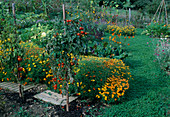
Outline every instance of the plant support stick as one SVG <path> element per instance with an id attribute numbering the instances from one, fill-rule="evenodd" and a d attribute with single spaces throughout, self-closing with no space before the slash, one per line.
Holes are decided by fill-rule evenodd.
<path id="1" fill-rule="evenodd" d="M 15 26 L 17 26 L 16 23 L 15 8 L 15 3 L 12 3 L 12 8 L 14 21 Z M 23 89 L 21 84 L 19 82 L 19 97 L 22 98 L 23 98 Z M 20 73 L 19 69 L 17 74 L 18 82 L 20 79 Z M 19 68 L 19 60 L 18 62 L 17 65 L 18 63 L 17 68 Z M 15 29 L 15 34 L 16 34 L 16 30 Z M 16 35 L 16 36 L 17 36 L 18 35 Z M 16 38 L 17 40 L 17 37 Z M 18 58 L 18 55 L 17 56 Z"/>

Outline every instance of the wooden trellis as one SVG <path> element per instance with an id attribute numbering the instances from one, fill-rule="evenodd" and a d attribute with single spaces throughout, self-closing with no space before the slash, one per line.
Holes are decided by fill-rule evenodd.
<path id="1" fill-rule="evenodd" d="M 160 20 L 161 19 L 161 21 L 164 19 L 161 18 L 160 18 L 162 12 L 163 14 L 164 12 L 165 17 L 164 15 L 165 23 L 166 24 L 168 25 L 168 18 L 167 14 L 166 5 L 164 0 L 162 0 L 156 12 L 155 13 L 153 18 L 151 22 L 153 22 L 153 20 L 155 20 L 157 21 L 155 22 L 160 22 Z M 156 20 L 156 16 L 157 16 L 157 20 Z M 158 14 L 158 16 L 156 15 Z"/>

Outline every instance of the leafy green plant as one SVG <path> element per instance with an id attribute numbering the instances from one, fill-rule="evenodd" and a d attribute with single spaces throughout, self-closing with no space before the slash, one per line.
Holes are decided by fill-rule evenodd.
<path id="1" fill-rule="evenodd" d="M 85 55 L 95 56 L 102 57 L 112 58 L 121 59 L 123 60 L 124 59 L 128 56 L 128 53 L 126 52 L 125 51 L 122 46 L 123 45 L 121 45 L 118 43 L 113 43 L 112 41 L 112 44 L 109 40 L 109 42 L 104 42 L 100 41 L 102 42 L 93 41 L 95 42 L 89 41 L 86 51 Z"/>
<path id="2" fill-rule="evenodd" d="M 3 113 L 5 110 L 4 111 L 5 101 L 4 102 L 2 98 L 4 97 L 2 96 L 0 96 L 0 101 L 1 99 L 0 104 L 0 113 Z"/>
<path id="3" fill-rule="evenodd" d="M 22 116 L 26 117 L 30 117 L 30 113 L 26 110 L 24 110 L 21 106 L 20 109 L 18 112 L 14 112 L 17 113 L 13 116 L 18 117 L 24 117 Z"/>
<path id="4" fill-rule="evenodd" d="M 151 37 L 165 37 L 166 35 L 170 35 L 170 32 L 168 31 L 170 31 L 168 26 L 163 23 L 161 23 L 161 24 L 156 22 L 152 22 L 152 23 L 147 26 L 146 25 L 146 30 L 141 33 L 144 34 L 145 34 Z"/>

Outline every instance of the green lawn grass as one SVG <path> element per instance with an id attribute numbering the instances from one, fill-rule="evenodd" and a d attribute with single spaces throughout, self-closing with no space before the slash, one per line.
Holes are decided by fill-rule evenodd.
<path id="1" fill-rule="evenodd" d="M 152 55 L 154 54 L 154 50 L 152 46 L 148 48 L 147 42 L 151 40 L 153 40 L 148 37 L 149 36 L 141 35 L 142 29 L 137 29 L 137 35 L 133 38 L 129 39 L 130 46 L 128 46 L 127 50 L 133 54 L 133 56 L 127 58 L 126 61 L 126 65 L 130 66 L 131 72 L 134 79 L 134 80 L 130 82 L 130 87 L 128 91 L 126 92 L 125 96 L 121 101 L 116 104 L 110 105 L 112 106 L 103 110 L 103 114 L 102 117 L 146 117 L 144 116 L 151 117 L 149 116 L 158 117 L 164 117 L 168 116 L 168 106 L 169 94 L 168 89 L 169 91 L 169 77 L 162 71 L 161 70 L 158 64 L 159 63 L 152 61 L 156 58 Z"/>

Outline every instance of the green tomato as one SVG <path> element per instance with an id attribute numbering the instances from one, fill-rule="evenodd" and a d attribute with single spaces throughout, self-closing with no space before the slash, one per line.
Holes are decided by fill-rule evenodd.
<path id="1" fill-rule="evenodd" d="M 14 68 L 14 73 L 17 73 L 18 71 L 18 69 L 16 68 Z"/>

